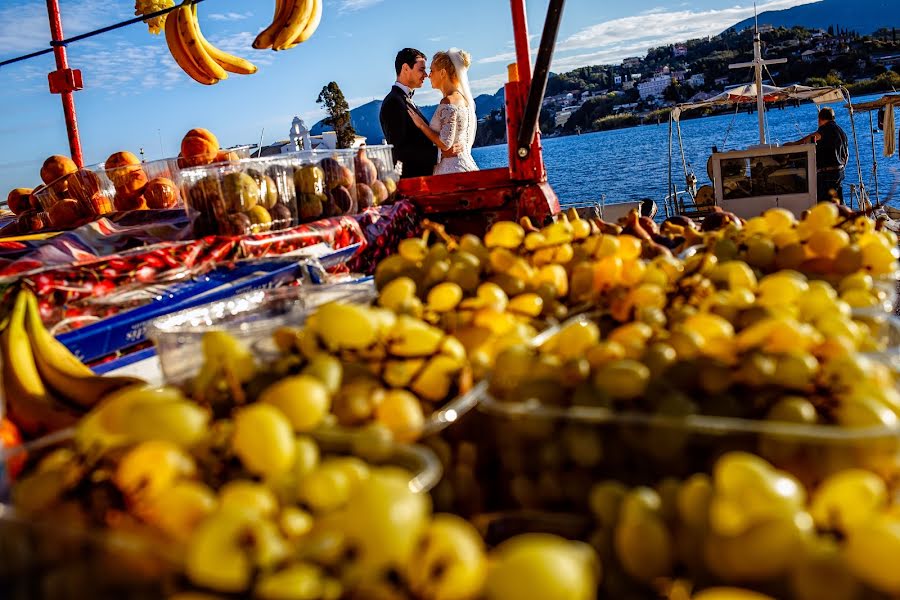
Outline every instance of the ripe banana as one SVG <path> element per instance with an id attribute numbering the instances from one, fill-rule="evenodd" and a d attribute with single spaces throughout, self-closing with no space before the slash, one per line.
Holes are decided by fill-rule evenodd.
<path id="1" fill-rule="evenodd" d="M 6 407 L 11 421 L 27 436 L 34 437 L 71 426 L 78 420 L 79 416 L 76 412 L 62 405 L 55 400 L 45 386 L 37 367 L 25 326 L 25 320 L 27 305 L 27 296 L 18 293 L 7 326 L 0 335 L 0 358 L 3 366 L 0 370 Z"/>
<path id="2" fill-rule="evenodd" d="M 176 15 L 186 7 L 182 7 L 170 13 L 169 13 L 165 23 L 165 34 L 168 47 L 173 58 L 179 66 L 186 74 L 199 83 L 206 85 L 213 85 L 219 81 L 201 69 L 194 61 L 185 48 L 184 43 L 179 33 Z"/>
<path id="3" fill-rule="evenodd" d="M 112 392 L 131 385 L 145 383 L 139 379 L 128 377 L 100 376 L 96 375 L 51 334 L 44 327 L 39 315 L 36 298 L 31 292 L 24 291 L 19 294 L 26 296 L 26 328 L 34 358 L 39 374 L 46 386 L 58 395 L 63 402 L 67 401 L 76 408 L 91 409 L 104 397 Z"/>
<path id="4" fill-rule="evenodd" d="M 227 53 L 209 43 L 204 37 L 197 21 L 197 9 L 196 4 L 192 6 L 192 16 L 196 26 L 197 38 L 209 56 L 219 64 L 224 70 L 232 73 L 248 75 L 257 72 L 257 67 L 245 59 Z"/>
<path id="5" fill-rule="evenodd" d="M 279 29 L 279 27 L 285 18 L 287 12 L 288 0 L 276 0 L 274 17 L 271 24 L 258 34 L 252 45 L 256 49 L 267 49 L 272 48 L 275 36 Z"/>
<path id="6" fill-rule="evenodd" d="M 175 12 L 179 36 L 181 37 L 183 45 L 189 55 L 199 67 L 203 71 L 213 78 L 219 80 L 227 79 L 228 74 L 209 54 L 200 41 L 197 33 L 199 29 L 190 5 L 184 4 Z"/>
<path id="7" fill-rule="evenodd" d="M 321 21 L 323 10 L 322 0 L 312 0 L 313 4 L 313 13 L 305 27 L 291 43 L 291 47 L 306 41 L 314 34 Z"/>
<path id="8" fill-rule="evenodd" d="M 313 13 L 314 4 L 314 0 L 289 0 L 287 14 L 283 24 L 278 30 L 273 45 L 274 50 L 282 50 L 292 43 L 308 24 Z"/>

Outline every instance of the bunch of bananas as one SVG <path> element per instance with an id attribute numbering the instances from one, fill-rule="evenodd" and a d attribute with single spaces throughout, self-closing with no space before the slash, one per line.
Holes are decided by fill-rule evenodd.
<path id="1" fill-rule="evenodd" d="M 196 6 L 186 0 L 180 7 L 169 14 L 165 22 L 165 32 L 167 44 L 176 63 L 194 80 L 205 85 L 211 85 L 228 78 L 228 72 L 247 75 L 257 72 L 257 67 L 245 59 L 227 53 L 209 43 L 202 34 L 198 23 Z"/>
<path id="2" fill-rule="evenodd" d="M 135 15 L 138 16 L 148 15 L 170 7 L 174 6 L 174 0 L 135 0 Z M 147 19 L 145 21 L 151 34 L 158 35 L 163 29 L 167 15 L 163 15 Z"/>
<path id="3" fill-rule="evenodd" d="M 2 363 L 2 387 L 5 406 L 9 418 L 27 438 L 71 426 L 105 396 L 124 387 L 143 382 L 131 377 L 102 377 L 95 374 L 45 329 L 40 317 L 35 296 L 30 291 L 22 291 L 16 296 L 13 307 L 0 333 L 0 359 Z"/>
<path id="4" fill-rule="evenodd" d="M 319 26 L 323 11 L 322 0 L 276 0 L 276 8 L 272 23 L 259 34 L 253 43 L 253 47 L 257 49 L 272 49 L 277 51 L 290 49 L 308 40 Z"/>

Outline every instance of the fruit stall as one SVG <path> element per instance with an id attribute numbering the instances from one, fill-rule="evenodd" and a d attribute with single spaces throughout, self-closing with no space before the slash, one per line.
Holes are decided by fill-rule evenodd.
<path id="1" fill-rule="evenodd" d="M 532 77 L 523 2 L 511 0 L 520 60 L 506 92 L 511 115 L 511 167 L 483 176 L 399 179 L 389 147 L 299 152 L 265 159 L 221 147 L 214 133 L 198 127 L 185 135 L 177 158 L 144 163 L 125 150 L 92 167 L 57 155 L 45 161 L 39 188 L 13 190 L 0 244 L 0 591 L 7 598 L 130 598 L 306 600 L 885 599 L 900 597 L 900 324 L 897 319 L 898 239 L 881 221 L 832 203 L 820 203 L 799 218 L 779 207 L 745 220 L 719 211 L 698 222 L 679 215 L 659 224 L 634 212 L 615 223 L 561 211 L 543 172 L 539 136 L 528 125 L 533 90 L 539 101 L 563 2 L 552 1 Z M 195 5 L 148 11 L 193 78 L 209 85 L 223 79 L 188 53 L 200 51 Z M 309 38 L 323 6 L 314 0 L 285 0 L 255 44 L 285 48 Z M 159 365 L 153 378 L 131 368 L 136 357 Z M 464 212 L 484 219 L 477 232 Z M 209 60 L 236 63 L 207 49 Z M 446 210 L 465 196 L 465 210 Z"/>

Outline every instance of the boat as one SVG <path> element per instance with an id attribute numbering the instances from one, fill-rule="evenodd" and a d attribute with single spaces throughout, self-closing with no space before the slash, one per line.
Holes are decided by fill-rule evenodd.
<path id="1" fill-rule="evenodd" d="M 846 88 L 839 86 L 812 87 L 799 85 L 781 87 L 763 84 L 763 70 L 767 65 L 785 63 L 786 59 L 764 60 L 761 55 L 761 42 L 758 30 L 754 34 L 754 57 L 752 62 L 733 64 L 729 68 L 754 67 L 755 81 L 730 88 L 706 100 L 676 105 L 669 115 L 669 161 L 667 194 L 663 201 L 666 216 L 681 215 L 701 218 L 712 211 L 723 210 L 742 218 L 750 218 L 776 207 L 785 208 L 798 217 L 817 203 L 816 163 L 815 144 L 781 146 L 769 142 L 766 129 L 766 105 L 790 102 L 811 101 L 818 106 L 840 103 L 849 109 L 859 186 L 852 186 L 849 202 L 851 208 L 870 209 L 871 205 L 862 178 L 852 100 Z M 714 108 L 732 105 L 737 113 L 744 105 L 754 109 L 758 116 L 759 144 L 744 149 L 720 151 L 714 146 L 707 164 L 707 174 L 711 183 L 697 188 L 697 178 L 690 169 L 684 151 L 680 117 L 686 112 Z M 676 137 L 684 179 L 684 187 L 680 188 L 673 171 L 678 168 L 673 162 Z"/>

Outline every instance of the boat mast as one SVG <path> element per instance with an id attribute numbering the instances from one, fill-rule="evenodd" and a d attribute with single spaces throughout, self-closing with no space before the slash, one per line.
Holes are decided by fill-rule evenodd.
<path id="1" fill-rule="evenodd" d="M 740 68 L 753 67 L 755 72 L 755 81 L 757 100 L 757 108 L 760 144 L 765 146 L 766 142 L 765 119 L 764 110 L 765 112 L 764 96 L 762 80 L 762 70 L 765 65 L 774 64 L 782 64 L 788 61 L 784 58 L 768 60 L 763 60 L 761 53 L 761 40 L 757 22 L 755 23 L 754 38 L 754 57 L 752 62 L 731 64 L 729 65 L 729 69 L 736 69 Z"/>

